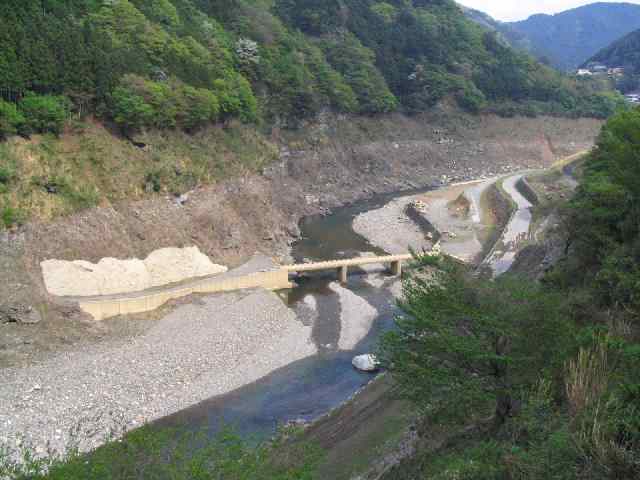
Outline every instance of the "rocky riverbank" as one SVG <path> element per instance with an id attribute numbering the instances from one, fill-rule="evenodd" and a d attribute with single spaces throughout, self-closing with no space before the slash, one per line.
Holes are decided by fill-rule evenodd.
<path id="1" fill-rule="evenodd" d="M 98 326 L 74 307 L 53 303 L 45 288 L 40 263 L 51 258 L 70 261 L 79 260 L 95 263 L 104 258 L 146 258 L 152 251 L 164 248 L 196 246 L 216 264 L 237 266 L 258 251 L 282 261 L 287 258 L 290 244 L 299 236 L 297 222 L 302 216 L 327 211 L 337 206 L 380 193 L 464 180 L 502 172 L 506 168 L 522 169 L 548 165 L 554 159 L 590 147 L 600 127 L 599 121 L 546 118 L 530 119 L 503 119 L 491 116 L 473 117 L 439 111 L 413 119 L 399 115 L 375 118 L 324 117 L 296 132 L 280 132 L 273 140 L 280 147 L 280 160 L 265 168 L 260 175 L 249 174 L 208 186 L 197 187 L 181 201 L 162 196 L 105 205 L 50 222 L 31 222 L 17 231 L 0 235 L 0 320 L 0 367 L 33 364 L 81 344 L 86 346 L 144 331 L 150 326 L 144 321 L 118 319 Z M 23 315 L 2 315 L 3 311 L 28 312 Z M 149 149 L 153 152 L 155 137 L 149 137 Z M 36 324 L 30 323 L 34 318 L 43 320 Z"/>
<path id="2" fill-rule="evenodd" d="M 146 333 L 126 340 L 73 350 L 28 368 L 7 368 L 0 373 L 0 405 L 0 440 L 3 444 L 16 447 L 22 443 L 33 446 L 36 453 L 43 454 L 50 448 L 60 452 L 76 440 L 83 451 L 96 447 L 110 434 L 118 436 L 124 431 L 175 412 L 215 395 L 224 393 L 265 376 L 273 370 L 316 353 L 317 349 L 311 340 L 311 327 L 303 325 L 292 311 L 274 294 L 263 290 L 205 297 L 179 307 L 159 321 Z"/>
<path id="3" fill-rule="evenodd" d="M 308 295 L 295 305 L 288 306 L 276 293 L 258 290 L 189 298 L 164 315 L 147 330 L 115 341 L 106 341 L 89 348 L 77 347 L 32 366 L 0 369 L 0 404 L 6 407 L 0 411 L 0 444 L 17 452 L 24 446 L 41 456 L 51 451 L 62 453 L 69 446 L 76 445 L 83 451 L 97 447 L 109 437 L 118 437 L 129 430 L 256 381 L 283 367 L 323 352 L 352 351 L 367 337 L 378 315 L 392 308 L 391 299 L 399 293 L 399 280 L 374 271 L 372 265 L 371 275 L 353 278 L 352 286 L 359 290 L 374 287 L 377 292 L 375 302 L 334 282 L 328 283 L 336 307 L 328 319 L 321 296 Z M 329 341 L 317 335 L 317 329 L 335 330 L 335 338 Z M 254 258 L 251 264 L 256 268 L 270 262 Z"/>

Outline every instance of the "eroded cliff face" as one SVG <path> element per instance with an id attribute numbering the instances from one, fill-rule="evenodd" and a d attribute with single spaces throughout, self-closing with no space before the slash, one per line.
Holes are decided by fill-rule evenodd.
<path id="1" fill-rule="evenodd" d="M 328 116 L 295 132 L 272 132 L 270 141 L 280 149 L 280 158 L 257 173 L 245 173 L 213 185 L 199 187 L 180 198 L 156 195 L 139 200 L 115 202 L 52 221 L 34 221 L 13 232 L 0 234 L 0 321 L 13 321 L 0 327 L 0 364 L 32 361 L 45 350 L 55 351 L 66 346 L 116 335 L 123 329 L 146 328 L 133 322 L 115 321 L 96 326 L 71 306 L 54 303 L 44 287 L 40 263 L 49 259 L 98 261 L 102 258 L 143 258 L 159 248 L 196 246 L 216 264 L 235 266 L 258 251 L 282 260 L 287 257 L 290 245 L 298 236 L 297 224 L 301 216 L 327 211 L 336 206 L 380 193 L 499 174 L 503 172 L 550 165 L 554 160 L 591 147 L 601 126 L 601 121 L 586 119 L 472 117 L 455 113 L 437 113 L 411 118 L 399 115 L 374 118 L 339 118 Z M 17 306 L 36 308 L 43 320 L 38 325 L 20 325 L 1 312 Z"/>

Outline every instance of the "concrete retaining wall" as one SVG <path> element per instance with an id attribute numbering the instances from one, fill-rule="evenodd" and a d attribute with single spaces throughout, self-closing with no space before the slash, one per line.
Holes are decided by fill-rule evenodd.
<path id="1" fill-rule="evenodd" d="M 256 288 L 265 288 L 271 290 L 285 289 L 292 286 L 289 280 L 289 272 L 283 269 L 279 269 L 271 271 L 253 273 L 240 276 L 221 278 L 214 278 L 171 289 L 128 296 L 97 297 L 77 300 L 81 309 L 93 316 L 94 319 L 100 321 L 114 316 L 147 312 L 154 310 L 171 300 L 181 298 L 196 293 L 214 293 Z"/>

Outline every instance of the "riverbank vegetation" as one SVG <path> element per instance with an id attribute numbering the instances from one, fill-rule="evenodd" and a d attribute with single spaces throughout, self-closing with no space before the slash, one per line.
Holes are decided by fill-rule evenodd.
<path id="1" fill-rule="evenodd" d="M 382 347 L 383 356 L 402 392 L 421 411 L 423 440 L 417 453 L 387 474 L 384 479 L 422 478 L 427 479 L 631 479 L 640 476 L 640 387 L 636 373 L 640 365 L 640 335 L 638 289 L 640 182 L 638 174 L 640 111 L 618 113 L 604 127 L 596 147 L 586 161 L 581 185 L 574 198 L 569 201 L 564 212 L 567 242 L 565 258 L 538 284 L 509 274 L 492 281 L 479 279 L 458 266 L 442 263 L 435 279 L 416 276 L 408 280 L 397 331 L 387 336 Z M 450 432 L 444 439 L 428 441 L 431 430 L 437 426 Z"/>

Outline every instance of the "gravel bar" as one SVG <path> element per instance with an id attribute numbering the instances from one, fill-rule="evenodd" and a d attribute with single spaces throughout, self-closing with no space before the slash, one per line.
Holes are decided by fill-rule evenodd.
<path id="1" fill-rule="evenodd" d="M 317 353 L 317 349 L 311 340 L 311 327 L 303 325 L 292 311 L 272 292 L 258 290 L 247 292 L 217 295 L 198 299 L 192 304 L 180 306 L 163 318 L 145 334 L 124 341 L 107 343 L 67 352 L 40 364 L 25 368 L 11 368 L 0 371 L 0 442 L 10 446 L 27 445 L 42 455 L 49 449 L 62 454 L 73 440 L 83 452 L 102 444 L 108 435 L 119 435 L 128 430 L 172 413 L 216 395 L 224 393 L 256 380 L 285 365 Z"/>

